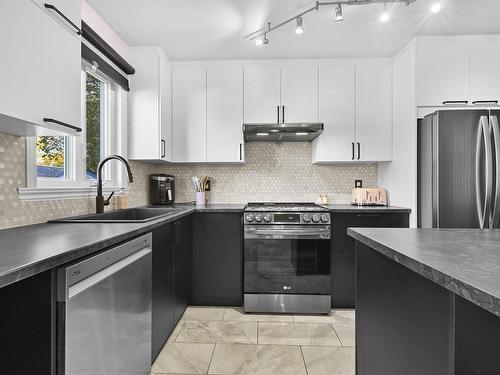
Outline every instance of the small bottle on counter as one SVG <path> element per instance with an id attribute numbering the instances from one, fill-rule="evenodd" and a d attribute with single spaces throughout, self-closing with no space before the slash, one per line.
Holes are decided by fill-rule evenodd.
<path id="1" fill-rule="evenodd" d="M 128 200 L 128 194 L 126 193 L 119 193 L 121 194 L 117 195 L 116 201 L 117 209 L 124 209 L 128 208 L 129 203 Z"/>

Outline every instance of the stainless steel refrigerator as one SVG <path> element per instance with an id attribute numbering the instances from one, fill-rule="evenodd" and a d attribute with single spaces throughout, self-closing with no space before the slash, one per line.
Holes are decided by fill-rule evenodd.
<path id="1" fill-rule="evenodd" d="M 500 129 L 499 124 L 500 110 L 484 110 L 456 110 L 438 111 L 418 121 L 418 228 L 498 228 L 500 219 Z"/>

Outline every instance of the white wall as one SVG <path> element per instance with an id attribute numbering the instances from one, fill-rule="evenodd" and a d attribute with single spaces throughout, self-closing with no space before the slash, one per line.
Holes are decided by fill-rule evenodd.
<path id="1" fill-rule="evenodd" d="M 416 56 L 415 39 L 394 57 L 393 78 L 394 85 L 393 90 L 393 162 L 379 163 L 379 186 L 389 189 L 390 205 L 408 207 L 412 209 L 412 213 L 410 217 L 410 227 L 416 227 L 417 221 L 416 211 L 417 207 L 417 120 L 415 90 L 415 70 Z"/>
<path id="2" fill-rule="evenodd" d="M 81 16 L 82 20 L 86 23 L 101 37 L 114 49 L 124 58 L 127 59 L 128 55 L 128 46 L 121 38 L 99 15 L 85 0 L 81 0 Z"/>

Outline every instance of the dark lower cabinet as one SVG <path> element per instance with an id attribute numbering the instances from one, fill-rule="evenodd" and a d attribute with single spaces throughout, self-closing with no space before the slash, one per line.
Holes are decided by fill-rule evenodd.
<path id="1" fill-rule="evenodd" d="M 409 228 L 409 213 L 333 213 L 332 216 L 331 264 L 332 282 L 332 307 L 351 308 L 355 307 L 355 240 L 351 237 L 347 235 L 347 228 L 352 227 L 394 227 Z"/>
<path id="2" fill-rule="evenodd" d="M 152 275 L 153 283 L 152 320 L 152 362 L 156 358 L 190 301 L 191 291 L 192 257 L 192 216 L 187 216 L 157 228 L 153 232 L 153 260 Z"/>
<path id="3" fill-rule="evenodd" d="M 170 223 L 161 226 L 153 230 L 152 269 L 152 362 L 155 359 L 175 326 L 175 286 L 174 282 L 175 278 L 174 271 L 174 243 L 175 239 L 174 224 Z"/>
<path id="4" fill-rule="evenodd" d="M 0 299 L 1 303 L 0 314 L 0 374 L 18 375 L 33 374 L 55 375 L 56 315 L 56 288 L 55 271 L 48 271 L 4 287 L 0 289 Z"/>
<path id="5" fill-rule="evenodd" d="M 242 306 L 242 213 L 196 213 L 193 219 L 193 280 L 192 303 L 199 305 L 223 305 Z"/>
<path id="6" fill-rule="evenodd" d="M 190 302 L 192 289 L 192 216 L 187 216 L 174 223 L 174 228 L 177 240 L 174 252 L 175 268 L 175 308 L 174 312 L 175 322 L 179 320 Z"/>

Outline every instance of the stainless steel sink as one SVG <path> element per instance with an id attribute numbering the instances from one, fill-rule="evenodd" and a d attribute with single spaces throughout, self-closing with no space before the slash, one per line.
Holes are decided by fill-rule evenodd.
<path id="1" fill-rule="evenodd" d="M 55 220 L 51 220 L 48 222 L 67 223 L 135 223 L 146 222 L 171 215 L 183 209 L 181 208 L 169 207 L 155 208 L 149 207 L 147 208 L 133 208 L 111 211 L 100 214 L 91 214 L 65 218 Z"/>

